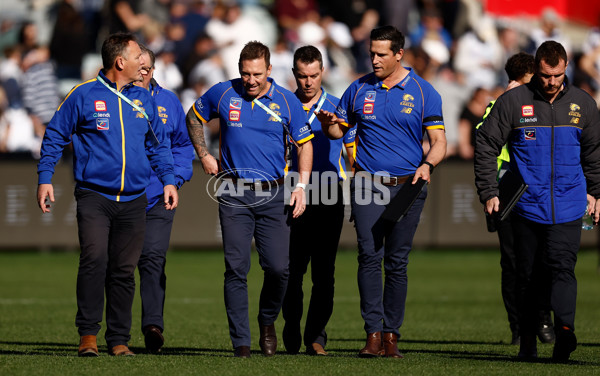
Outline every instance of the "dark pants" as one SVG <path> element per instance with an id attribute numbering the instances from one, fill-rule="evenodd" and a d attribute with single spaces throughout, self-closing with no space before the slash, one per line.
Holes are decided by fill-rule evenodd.
<path id="1" fill-rule="evenodd" d="M 518 322 L 519 318 L 518 313 L 518 300 L 517 279 L 516 256 L 514 246 L 514 238 L 510 220 L 508 218 L 503 221 L 497 221 L 496 226 L 499 240 L 501 259 L 500 257 L 501 273 L 501 291 L 504 304 L 508 317 L 508 319 L 511 330 L 518 331 L 519 326 Z"/>
<path id="2" fill-rule="evenodd" d="M 564 326 L 574 330 L 574 325 L 577 289 L 577 284 L 574 271 L 581 238 L 581 219 L 566 223 L 550 225 L 535 223 L 515 214 L 511 218 L 515 239 L 515 246 L 517 258 L 518 282 L 520 289 L 519 299 L 520 325 L 521 335 L 526 334 L 530 335 L 536 333 L 538 321 L 539 295 L 549 294 L 552 310 L 554 311 L 555 327 L 560 328 Z"/>
<path id="3" fill-rule="evenodd" d="M 316 342 L 325 347 L 327 337 L 325 328 L 333 311 L 335 260 L 344 218 L 343 193 L 340 184 L 330 184 L 331 197 L 337 197 L 338 201 L 331 205 L 319 204 L 307 205 L 305 212 L 298 218 L 292 220 L 290 243 L 290 270 L 288 285 L 282 308 L 282 313 L 288 327 L 299 328 L 303 312 L 303 279 L 310 261 L 311 264 L 312 289 L 304 333 L 304 342 L 307 347 Z"/>
<path id="4" fill-rule="evenodd" d="M 146 196 L 144 195 L 130 202 L 114 202 L 90 190 L 76 189 L 78 231 L 81 251 L 77 281 L 77 297 L 78 311 L 76 317 L 76 324 L 80 335 L 96 335 L 100 329 L 104 303 L 104 297 L 106 293 L 106 329 L 105 338 L 109 348 L 118 345 L 126 345 L 130 339 L 132 305 L 135 292 L 135 283 L 134 272 L 140 256 L 144 239 Z"/>
<path id="5" fill-rule="evenodd" d="M 394 197 L 402 185 L 379 188 L 366 178 L 357 178 L 351 182 L 351 193 L 352 215 L 354 219 L 359 250 L 358 261 L 358 279 L 361 313 L 365 323 L 364 328 L 367 333 L 383 331 L 399 335 L 399 329 L 403 322 L 407 289 L 407 265 L 414 235 L 416 231 L 427 194 L 426 186 L 403 219 L 398 222 L 391 222 L 379 218 L 385 209 L 385 204 L 378 202 L 385 189 L 389 189 L 389 197 Z M 384 265 L 385 275 L 384 286 L 382 286 L 382 260 Z M 362 188 L 356 185 L 361 180 Z"/>
<path id="6" fill-rule="evenodd" d="M 164 322 L 163 318 L 166 284 L 166 276 L 165 272 L 166 256 L 169 245 L 172 226 L 175 213 L 175 210 L 167 210 L 161 200 L 146 213 L 146 230 L 144 244 L 138 265 L 138 269 L 140 277 L 140 293 L 142 304 L 142 319 L 141 321 L 142 329 L 150 325 L 154 325 L 164 329 Z"/>
<path id="7" fill-rule="evenodd" d="M 515 244 L 512 226 L 510 216 L 503 221 L 496 221 L 496 225 L 500 246 L 501 257 L 500 261 L 501 269 L 501 290 L 503 301 L 507 314 L 510 327 L 512 331 L 518 332 L 519 328 L 519 288 L 517 284 L 517 258 L 515 250 Z M 536 297 L 538 302 L 539 313 L 539 317 L 546 320 L 551 319 L 549 285 L 544 288 L 545 292 L 540 294 Z"/>
<path id="8" fill-rule="evenodd" d="M 254 238 L 260 264 L 264 272 L 264 278 L 260 298 L 258 320 L 260 325 L 270 325 L 275 322 L 280 311 L 287 285 L 289 270 L 289 241 L 291 212 L 290 207 L 285 205 L 283 186 L 270 191 L 274 198 L 266 197 L 248 189 L 243 191 L 240 196 L 224 194 L 219 198 L 219 212 L 223 241 L 226 271 L 225 270 L 224 294 L 231 338 L 233 347 L 247 346 L 251 344 L 248 309 L 247 275 L 250 269 L 252 237 Z"/>

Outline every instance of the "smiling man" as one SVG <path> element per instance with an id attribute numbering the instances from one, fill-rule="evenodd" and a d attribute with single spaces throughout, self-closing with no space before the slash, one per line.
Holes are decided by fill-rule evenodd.
<path id="1" fill-rule="evenodd" d="M 56 112 L 46 130 L 41 149 L 41 157 L 38 167 L 38 204 L 43 213 L 50 212 L 50 203 L 54 201 L 54 190 L 51 182 L 55 166 L 61 158 L 63 150 L 69 143 L 73 143 L 75 190 L 78 230 L 81 250 L 76 292 L 78 309 L 76 323 L 80 336 L 79 356 L 98 356 L 96 336 L 103 318 L 104 298 L 106 293 L 106 327 L 105 337 L 110 355 L 134 355 L 129 349 L 132 307 L 135 290 L 134 272 L 144 243 L 146 194 L 151 168 L 155 171 L 162 187 L 161 203 L 168 211 L 177 208 L 178 197 L 173 170 L 173 161 L 155 101 L 148 90 L 134 85 L 133 82 L 142 80 L 142 67 L 144 63 L 140 47 L 132 34 L 118 33 L 109 36 L 102 45 L 103 68 L 96 77 L 73 88 Z"/>
<path id="2" fill-rule="evenodd" d="M 407 290 L 407 266 L 413 240 L 426 197 L 426 187 L 420 194 L 404 217 L 397 222 L 388 221 L 381 218 L 388 202 L 384 197 L 395 197 L 404 185 L 416 183 L 419 178 L 429 182 L 434 168 L 444 158 L 446 151 L 446 140 L 443 122 L 441 97 L 430 84 L 417 75 L 413 70 L 402 66 L 404 35 L 392 26 L 385 26 L 371 30 L 370 52 L 373 72 L 354 81 L 343 95 L 335 112 L 321 110 L 318 115 L 324 133 L 334 140 L 343 137 L 351 128 L 356 127 L 355 177 L 351 184 L 351 205 L 358 240 L 359 254 L 358 282 L 361 302 L 361 312 L 367 337 L 366 346 L 358 352 L 360 357 L 374 357 L 383 355 L 392 358 L 403 358 L 396 346 L 404 316 Z M 431 146 L 427 154 L 423 154 L 422 141 L 426 131 Z M 382 287 L 382 261 L 385 272 L 385 281 Z"/>
<path id="3" fill-rule="evenodd" d="M 305 189 L 311 170 L 313 154 L 311 140 L 313 136 L 301 104 L 294 94 L 276 84 L 270 76 L 271 69 L 269 48 L 259 42 L 248 42 L 241 51 L 238 65 L 241 78 L 216 84 L 197 100 L 188 112 L 186 120 L 190 137 L 206 173 L 221 176 L 224 188 L 219 195 L 219 212 L 226 266 L 225 277 L 225 302 L 234 356 L 248 358 L 251 344 L 248 311 L 247 275 L 250 268 L 252 238 L 254 238 L 264 276 L 259 306 L 260 349 L 265 356 L 274 355 L 278 346 L 274 323 L 279 313 L 288 282 L 290 221 L 303 213 L 306 205 Z M 298 144 L 298 160 L 299 182 L 291 194 L 289 205 L 284 202 L 284 178 L 287 171 L 287 147 L 290 140 Z M 220 126 L 220 151 L 219 160 L 208 153 L 203 130 L 205 123 L 218 117 Z"/>
<path id="4" fill-rule="evenodd" d="M 539 316 L 536 296 L 550 285 L 551 308 L 554 312 L 556 339 L 552 358 L 557 361 L 567 361 L 577 345 L 574 327 L 577 285 L 574 271 L 580 242 L 582 218 L 587 209 L 597 223 L 600 216 L 600 120 L 596 103 L 588 94 L 570 84 L 565 74 L 568 62 L 564 46 L 554 41 L 547 41 L 538 47 L 535 57 L 535 74 L 530 83 L 513 88 L 500 96 L 476 135 L 475 174 L 478 193 L 487 214 L 497 213 L 499 209 L 496 157 L 500 154 L 503 145 L 507 143 L 510 156 L 509 170 L 522 177 L 528 188 L 512 211 L 510 219 L 514 236 L 519 297 L 520 358 L 537 358 L 536 334 Z"/>

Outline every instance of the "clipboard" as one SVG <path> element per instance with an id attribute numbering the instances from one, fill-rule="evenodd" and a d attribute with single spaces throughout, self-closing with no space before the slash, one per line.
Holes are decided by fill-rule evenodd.
<path id="1" fill-rule="evenodd" d="M 426 184 L 427 182 L 420 177 L 415 184 L 412 184 L 412 175 L 403 185 L 401 189 L 397 193 L 390 201 L 383 213 L 382 212 L 381 218 L 387 220 L 397 222 L 404 218 L 410 208 L 414 203 Z"/>
<path id="2" fill-rule="evenodd" d="M 506 219 L 515 205 L 519 200 L 527 189 L 528 185 L 523 180 L 521 176 L 509 170 L 507 170 L 499 181 L 499 205 L 498 218 L 502 221 Z"/>

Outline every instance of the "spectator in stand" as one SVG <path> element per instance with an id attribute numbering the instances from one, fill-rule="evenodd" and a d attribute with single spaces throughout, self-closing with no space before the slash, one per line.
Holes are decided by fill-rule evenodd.
<path id="1" fill-rule="evenodd" d="M 213 13 L 213 17 L 208 22 L 206 26 L 206 33 L 212 37 L 216 44 L 224 64 L 227 79 L 232 79 L 239 76 L 238 63 L 239 54 L 246 43 L 252 40 L 264 41 L 271 40 L 271 36 L 264 35 L 263 28 L 258 21 L 251 17 L 244 15 L 240 6 L 236 0 L 227 0 L 223 5 L 223 9 Z"/>
<path id="2" fill-rule="evenodd" d="M 496 28 L 492 19 L 485 15 L 475 26 L 473 30 L 466 33 L 457 40 L 456 51 L 454 61 L 454 69 L 463 76 L 465 86 L 471 91 L 478 87 L 480 87 L 490 90 L 497 86 L 498 78 L 498 73 L 502 66 L 502 51 L 498 40 Z"/>
<path id="3" fill-rule="evenodd" d="M 88 38 L 83 17 L 75 7 L 75 0 L 63 0 L 58 4 L 56 20 L 52 34 L 49 47 L 50 51 L 50 56 L 56 64 L 56 75 L 58 79 L 71 79 L 81 81 L 81 67 L 84 56 L 88 50 Z"/>
<path id="4" fill-rule="evenodd" d="M 465 160 L 472 160 L 474 156 L 475 134 L 477 125 L 479 124 L 485 112 L 487 106 L 492 99 L 489 91 L 483 88 L 476 88 L 468 101 L 463 107 L 459 119 L 458 132 L 459 130 L 458 147 L 458 155 Z"/>

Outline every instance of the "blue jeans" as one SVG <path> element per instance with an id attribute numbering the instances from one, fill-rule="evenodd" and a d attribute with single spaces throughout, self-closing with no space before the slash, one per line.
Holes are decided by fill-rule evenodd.
<path id="1" fill-rule="evenodd" d="M 378 201 L 385 190 L 389 189 L 389 197 L 394 197 L 403 185 L 378 187 L 366 178 L 355 178 L 351 183 L 351 195 L 352 215 L 354 219 L 359 251 L 358 258 L 358 281 L 360 297 L 360 306 L 366 332 L 370 333 L 383 331 L 399 335 L 399 329 L 402 324 L 404 316 L 407 291 L 407 272 L 408 258 L 427 193 L 426 186 L 403 219 L 398 222 L 392 222 L 379 218 L 387 206 L 383 203 Z M 382 260 L 385 273 L 384 287 L 382 285 Z M 357 179 L 362 180 L 362 184 L 357 184 Z"/>

